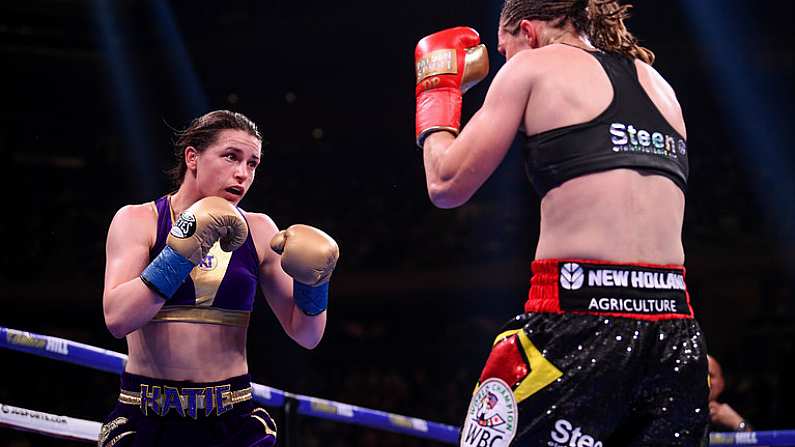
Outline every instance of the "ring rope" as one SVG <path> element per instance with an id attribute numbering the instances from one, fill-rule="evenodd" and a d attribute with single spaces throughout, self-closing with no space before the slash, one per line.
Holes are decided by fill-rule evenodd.
<path id="1" fill-rule="evenodd" d="M 319 398 L 290 393 L 260 384 L 252 383 L 254 399 L 261 404 L 270 407 L 282 407 L 287 398 L 295 399 L 298 403 L 296 412 L 301 415 L 333 420 L 435 440 L 452 444 L 457 444 L 459 428 L 435 422 L 384 412 Z M 32 354 L 121 375 L 127 359 L 126 355 L 61 338 L 33 333 L 0 326 L 0 347 Z"/>
<path id="2" fill-rule="evenodd" d="M 282 407 L 287 399 L 294 399 L 298 402 L 297 413 L 301 415 L 331 420 L 410 435 L 421 438 L 434 440 L 453 445 L 458 444 L 459 427 L 448 425 L 314 397 L 290 393 L 260 384 L 252 383 L 254 399 L 262 405 L 273 407 Z M 61 338 L 12 329 L 0 326 L 0 347 L 32 354 L 112 373 L 122 374 L 127 359 L 126 355 Z M 0 424 L 20 429 L 58 437 L 94 441 L 98 438 L 101 423 L 30 410 L 0 403 Z M 736 433 L 710 433 L 710 446 L 739 445 L 795 446 L 795 430 L 778 430 Z"/>
<path id="3" fill-rule="evenodd" d="M 50 436 L 74 440 L 84 440 L 94 442 L 98 439 L 101 426 L 99 422 L 80 419 L 36 411 L 0 403 L 0 426 L 5 426 L 16 429 L 38 433 Z"/>

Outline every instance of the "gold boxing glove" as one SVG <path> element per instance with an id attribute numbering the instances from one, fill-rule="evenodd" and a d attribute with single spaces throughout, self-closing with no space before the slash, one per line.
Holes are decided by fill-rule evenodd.
<path id="1" fill-rule="evenodd" d="M 293 299 L 296 305 L 305 313 L 311 316 L 320 314 L 327 308 L 328 294 L 328 282 L 337 262 L 339 255 L 339 248 L 336 242 L 326 233 L 316 228 L 307 225 L 297 224 L 275 234 L 270 243 L 272 249 L 281 256 L 281 265 L 284 271 L 294 279 Z"/>
<path id="2" fill-rule="evenodd" d="M 142 273 L 140 277 L 145 284 L 166 299 L 171 298 L 193 269 L 207 254 L 212 246 L 219 240 L 221 249 L 228 252 L 233 251 L 242 246 L 248 236 L 248 225 L 238 209 L 223 198 L 211 196 L 197 201 L 181 214 L 172 227 L 166 240 L 166 246 Z"/>
<path id="3" fill-rule="evenodd" d="M 210 196 L 196 202 L 181 214 L 173 226 L 165 243 L 196 265 L 205 257 L 214 243 L 220 239 L 220 248 L 228 253 L 242 246 L 248 235 L 248 225 L 238 209 L 228 201 L 220 197 Z"/>

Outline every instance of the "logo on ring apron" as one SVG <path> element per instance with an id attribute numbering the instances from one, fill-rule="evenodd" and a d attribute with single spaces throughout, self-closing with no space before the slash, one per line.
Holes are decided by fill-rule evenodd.
<path id="1" fill-rule="evenodd" d="M 196 229 L 196 217 L 191 213 L 187 212 L 183 212 L 171 228 L 170 233 L 177 238 L 184 239 L 193 235 Z"/>
<path id="2" fill-rule="evenodd" d="M 490 378 L 483 382 L 477 390 L 470 403 L 467 413 L 466 420 L 461 432 L 460 447 L 507 447 L 516 435 L 518 418 L 517 405 L 513 393 L 507 383 L 498 378 Z"/>
<path id="3" fill-rule="evenodd" d="M 582 267 L 576 263 L 565 263 L 561 265 L 560 276 L 560 283 L 562 288 L 569 290 L 576 290 L 582 287 L 584 280 L 584 273 Z"/>

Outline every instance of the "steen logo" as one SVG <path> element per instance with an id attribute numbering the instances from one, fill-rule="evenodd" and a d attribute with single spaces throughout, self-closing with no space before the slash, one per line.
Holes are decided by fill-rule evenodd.
<path id="1" fill-rule="evenodd" d="M 569 290 L 576 290 L 582 287 L 584 280 L 584 275 L 582 267 L 576 263 L 565 263 L 561 266 L 560 275 L 560 283 L 562 288 Z"/>
<path id="2" fill-rule="evenodd" d="M 172 227 L 170 232 L 172 236 L 182 239 L 188 238 L 194 234 L 196 229 L 196 217 L 191 213 L 186 211 L 182 213 Z"/>
<path id="3" fill-rule="evenodd" d="M 502 380 L 498 378 L 490 378 L 482 383 L 474 395 L 469 406 L 465 423 L 461 434 L 460 447 L 501 447 L 508 446 L 516 435 L 518 418 L 518 414 L 516 402 L 510 387 Z"/>
<path id="4" fill-rule="evenodd" d="M 636 129 L 632 124 L 618 123 L 611 123 L 609 131 L 614 152 L 628 152 L 652 154 L 670 158 L 676 158 L 680 155 L 685 156 L 687 151 L 687 145 L 685 141 L 677 136 L 673 136 L 657 131 L 649 131 L 642 129 Z"/>
<path id="5" fill-rule="evenodd" d="M 550 447 L 603 447 L 603 443 L 592 436 L 583 432 L 581 427 L 574 427 L 572 423 L 564 419 L 558 419 L 554 425 L 554 430 L 550 432 L 550 436 L 551 440 L 546 445 Z"/>

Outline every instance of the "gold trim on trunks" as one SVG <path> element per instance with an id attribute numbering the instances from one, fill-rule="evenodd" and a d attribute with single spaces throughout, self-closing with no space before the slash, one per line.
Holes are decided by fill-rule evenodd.
<path id="1" fill-rule="evenodd" d="M 119 427 L 127 423 L 129 418 L 123 417 L 117 417 L 111 421 L 101 426 L 98 441 L 98 447 L 105 447 L 114 445 L 118 440 L 120 438 L 129 434 L 134 433 L 134 431 L 129 431 L 115 437 L 106 446 L 106 442 L 110 436 L 111 433 Z"/>
<path id="2" fill-rule="evenodd" d="M 120 394 L 118 400 L 121 404 L 136 405 L 140 405 L 141 400 L 140 396 L 140 392 L 132 392 L 124 390 L 120 390 Z"/>
<path id="3" fill-rule="evenodd" d="M 253 388 L 249 387 L 243 389 L 229 392 L 228 394 L 224 393 L 224 404 L 228 403 L 235 404 L 249 400 L 253 398 Z M 134 405 L 141 405 L 141 394 L 142 393 L 124 390 L 120 390 L 118 401 L 123 404 Z M 204 409 L 205 400 L 202 398 L 197 400 L 197 408 Z M 204 395 L 199 392 L 200 397 Z"/>
<path id="4" fill-rule="evenodd" d="M 135 431 L 128 431 L 120 434 L 116 436 L 110 440 L 105 444 L 97 444 L 101 447 L 113 447 L 123 438 L 129 435 L 133 435 L 137 432 Z"/>
<path id="5" fill-rule="evenodd" d="M 152 321 L 163 322 L 187 322 L 213 324 L 241 327 L 248 327 L 251 312 L 247 311 L 228 310 L 215 308 L 199 307 L 188 305 L 178 306 L 173 306 L 163 307 L 152 319 Z"/>
<path id="6" fill-rule="evenodd" d="M 265 430 L 266 435 L 277 436 L 277 427 L 275 423 L 265 409 L 258 407 L 253 410 L 249 416 L 259 421 L 263 426 Z M 261 415 L 255 414 L 259 412 L 263 413 Z"/>
<path id="7" fill-rule="evenodd" d="M 233 391 L 228 391 L 229 385 L 225 385 L 203 388 L 177 388 L 163 387 L 151 385 L 153 392 L 146 403 L 146 410 L 158 408 L 162 411 L 167 412 L 171 405 L 167 405 L 167 393 L 160 390 L 169 388 L 173 391 L 182 408 L 181 415 L 186 415 L 196 418 L 196 410 L 216 410 L 216 414 L 220 414 L 236 404 L 253 399 L 253 388 L 249 387 Z M 128 405 L 142 406 L 142 392 L 121 389 L 117 402 Z M 142 385 L 148 390 L 150 386 Z M 192 408 L 193 413 L 186 411 Z"/>

